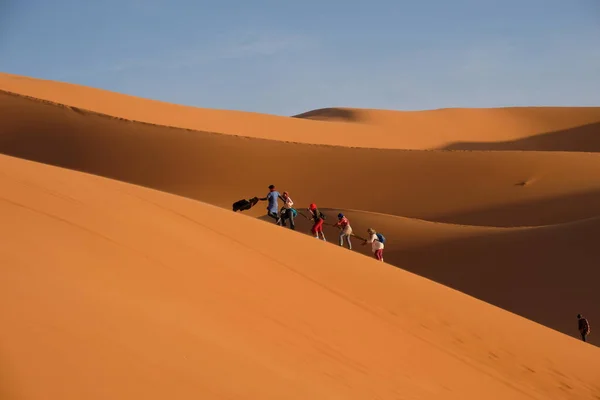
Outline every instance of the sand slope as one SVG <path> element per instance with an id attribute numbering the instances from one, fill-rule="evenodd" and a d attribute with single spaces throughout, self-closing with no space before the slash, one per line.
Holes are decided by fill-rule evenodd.
<path id="1" fill-rule="evenodd" d="M 4 399 L 198 399 L 308 399 L 398 399 L 596 399 L 600 394 L 600 350 L 412 274 L 243 215 L 186 199 L 84 174 L 7 157 L 0 157 L 2 260 L 0 287 L 1 315 L 0 346 Z"/>
<path id="2" fill-rule="evenodd" d="M 385 252 L 386 262 L 434 280 L 579 339 L 576 315 L 581 312 L 592 321 L 600 321 L 600 292 L 598 286 L 600 271 L 597 267 L 597 261 L 600 256 L 596 240 L 600 233 L 600 217 L 561 224 L 531 228 L 501 228 L 466 226 L 437 223 L 353 210 L 324 209 L 324 213 L 332 217 L 341 211 L 349 218 L 357 235 L 365 237 L 367 227 L 374 227 L 385 235 L 388 241 Z M 338 230 L 326 226 L 325 233 L 329 241 L 338 244 Z M 362 246 L 360 240 L 355 239 L 353 249 L 370 257 L 370 246 Z M 310 226 L 302 217 L 298 219 L 298 230 L 308 231 Z M 600 345 L 598 337 L 594 334 L 588 338 L 591 344 Z"/>
<path id="3" fill-rule="evenodd" d="M 514 141 L 553 132 L 552 140 L 541 140 L 538 150 L 572 150 L 574 145 L 565 142 L 565 136 L 580 136 L 579 127 L 600 122 L 600 107 L 560 107 L 481 109 L 448 109 L 412 112 L 404 112 L 380 110 L 362 110 L 338 108 L 311 111 L 293 118 L 246 112 L 187 107 L 71 84 L 0 73 L 0 90 L 21 94 L 125 119 L 181 128 L 303 143 L 376 148 L 433 149 L 451 146 L 462 148 L 471 148 L 455 142 L 482 142 L 489 146 L 496 142 Z M 522 147 L 512 146 L 516 151 Z M 599 151 L 596 144 L 593 151 Z"/>
<path id="4" fill-rule="evenodd" d="M 600 312 L 592 306 L 598 304 L 596 263 L 597 211 L 600 200 L 600 154 L 529 152 L 469 152 L 381 150 L 296 144 L 273 140 L 254 139 L 136 123 L 100 115 L 74 107 L 62 106 L 11 94 L 0 94 L 0 152 L 19 157 L 92 173 L 193 198 L 229 209 L 231 203 L 241 198 L 266 194 L 266 185 L 273 183 L 290 192 L 301 209 L 314 200 L 334 218 L 339 210 L 360 210 L 351 214 L 353 224 L 361 234 L 369 225 L 383 231 L 390 241 L 386 253 L 387 262 L 435 280 L 559 330 L 567 335 L 576 336 L 574 316 L 581 311 L 593 321 L 600 320 Z M 534 230 L 486 228 L 485 225 L 509 227 L 553 225 Z M 250 217 L 265 215 L 263 202 L 249 212 Z M 298 230 L 307 234 L 309 225 L 300 221 Z M 449 224 L 434 224 L 409 219 L 420 218 Z M 335 241 L 335 232 L 329 229 L 328 236 Z M 455 226 L 450 224 L 471 224 L 478 227 Z"/>
<path id="5" fill-rule="evenodd" d="M 101 116 L 81 110 L 44 103 L 8 94 L 0 94 L 0 117 L 4 124 L 0 136 L 0 152 L 11 155 L 93 173 L 194 198 L 227 208 L 238 199 L 266 194 L 268 185 L 274 183 L 283 190 L 289 190 L 299 206 L 315 201 L 322 207 L 354 209 L 461 224 L 511 226 L 554 224 L 596 216 L 600 196 L 600 154 L 529 152 L 443 152 L 363 149 L 308 145 L 245 138 L 139 124 Z"/>

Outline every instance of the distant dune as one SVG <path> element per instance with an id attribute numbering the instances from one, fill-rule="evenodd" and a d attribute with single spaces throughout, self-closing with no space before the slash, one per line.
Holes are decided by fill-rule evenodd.
<path id="1" fill-rule="evenodd" d="M 596 399 L 600 394 L 600 350 L 569 337 L 409 273 L 255 219 L 187 199 L 118 182 L 7 157 L 0 157 L 0 182 L 4 190 L 0 207 L 3 224 L 0 281 L 1 316 L 0 347 L 3 374 L 2 399 L 11 399 L 261 399 L 398 399 Z"/>
<path id="2" fill-rule="evenodd" d="M 5 329 L 0 330 L 0 358 L 3 375 L 0 397 L 12 399 L 174 398 L 423 399 L 600 399 L 599 343 L 594 328 L 600 319 L 596 238 L 600 233 L 600 141 L 597 137 L 600 108 L 558 108 L 448 109 L 410 112 L 340 108 L 315 110 L 292 117 L 186 107 L 68 84 L 0 74 L 0 178 L 4 190 L 0 207 L 4 222 L 1 291 Z M 326 225 L 327 244 L 308 237 L 309 223 L 299 215 L 297 232 L 275 226 L 265 215 L 265 202 L 242 214 L 232 213 L 231 204 L 238 199 L 266 195 L 269 183 L 289 192 L 301 211 L 315 201 L 333 223 L 339 211 L 349 216 L 358 237 L 370 226 L 386 234 L 385 265 L 374 261 L 369 249 L 355 237 L 353 251 L 337 248 L 337 231 Z M 586 314 L 593 326 L 589 345 L 578 342 L 576 313 Z"/>
<path id="3" fill-rule="evenodd" d="M 464 142 L 486 143 L 489 149 L 497 142 L 501 143 L 527 139 L 541 135 L 551 134 L 551 138 L 540 140 L 540 148 L 522 148 L 513 145 L 512 150 L 563 150 L 573 150 L 573 144 L 565 142 L 564 136 L 575 135 L 578 143 L 583 135 L 590 136 L 585 132 L 579 132 L 580 127 L 600 122 L 600 107 L 543 107 L 480 109 L 449 109 L 403 112 L 397 111 L 337 108 L 316 110 L 291 118 L 255 113 L 190 107 L 124 95 L 108 91 L 64 83 L 0 73 L 0 90 L 7 91 L 129 120 L 195 130 L 311 144 L 321 144 L 352 147 L 419 149 L 441 149 L 449 146 L 469 149 L 469 145 L 459 145 Z M 595 144 L 590 151 L 597 151 L 599 147 Z M 595 143 L 600 142 L 594 135 Z"/>

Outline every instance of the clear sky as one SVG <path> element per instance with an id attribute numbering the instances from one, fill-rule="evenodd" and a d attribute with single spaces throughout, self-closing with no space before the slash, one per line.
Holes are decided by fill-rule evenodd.
<path id="1" fill-rule="evenodd" d="M 0 0 L 0 71 L 81 84 L 159 100 L 202 107 L 232 109 L 290 115 L 317 108 L 337 106 L 412 110 L 448 107 L 488 107 L 522 105 L 600 105 L 600 0 L 206 0 Z"/>

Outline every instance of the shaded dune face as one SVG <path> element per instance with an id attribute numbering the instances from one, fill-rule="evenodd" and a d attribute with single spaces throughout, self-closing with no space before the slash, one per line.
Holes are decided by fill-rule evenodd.
<path id="1" fill-rule="evenodd" d="M 537 324 L 410 273 L 243 215 L 185 198 L 116 181 L 0 155 L 0 215 L 4 224 L 0 232 L 0 296 L 1 306 L 0 353 L 3 399 L 220 399 L 363 399 L 368 398 L 461 399 L 596 399 L 600 394 L 600 350 Z M 421 241 L 436 235 L 426 232 L 434 225 L 441 225 L 438 236 L 451 234 L 455 227 L 406 219 L 405 223 Z M 491 229 L 466 227 L 469 232 Z"/>
<path id="2" fill-rule="evenodd" d="M 59 105 L 5 93 L 0 95 L 0 116 L 4 124 L 0 139 L 1 153 L 103 176 L 200 200 L 228 209 L 238 199 L 265 195 L 270 182 L 289 192 L 300 209 L 315 201 L 328 212 L 331 222 L 339 210 L 359 210 L 352 220 L 360 236 L 370 225 L 385 233 L 389 240 L 385 262 L 420 274 L 573 336 L 577 336 L 575 315 L 581 311 L 594 320 L 600 317 L 591 305 L 598 302 L 594 266 L 598 254 L 594 245 L 595 218 L 600 197 L 600 165 L 597 154 L 529 152 L 455 152 L 384 150 L 307 145 L 186 130 L 126 121 L 69 106 Z M 407 217 L 435 221 L 422 236 L 417 235 L 420 224 L 405 223 Z M 533 230 L 512 229 L 490 230 L 484 226 L 511 227 L 557 225 L 555 230 L 544 228 Z M 265 203 L 259 203 L 247 214 L 253 216 L 265 215 Z M 325 228 L 330 241 L 337 242 L 336 230 Z M 299 231 L 307 233 L 311 226 L 300 218 Z M 591 219 L 591 225 L 571 225 L 567 222 Z M 571 259 L 585 272 L 573 275 Z M 354 250 L 370 256 L 368 248 L 356 245 Z M 459 225 L 477 225 L 468 229 Z"/>

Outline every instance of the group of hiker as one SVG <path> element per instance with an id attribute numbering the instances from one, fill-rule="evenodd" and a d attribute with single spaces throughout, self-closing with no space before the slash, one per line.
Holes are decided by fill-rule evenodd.
<path id="1" fill-rule="evenodd" d="M 276 224 L 285 227 L 286 227 L 289 220 L 290 229 L 295 230 L 295 219 L 299 213 L 314 223 L 310 231 L 316 238 L 327 242 L 324 232 L 323 227 L 326 216 L 320 211 L 315 203 L 311 203 L 307 209 L 308 216 L 298 212 L 294 207 L 294 203 L 287 191 L 280 193 L 276 189 L 274 185 L 270 185 L 268 194 L 263 198 L 253 198 L 242 204 L 239 201 L 233 204 L 234 211 L 241 210 L 245 207 L 250 208 L 259 201 L 267 201 L 267 215 L 275 220 Z M 332 227 L 340 229 L 339 238 L 339 245 L 344 246 L 344 240 L 347 244 L 348 249 L 352 249 L 351 237 L 357 237 L 354 233 L 349 220 L 343 213 L 338 213 L 338 220 Z M 368 237 L 362 240 L 364 245 L 371 244 L 373 254 L 376 259 L 383 262 L 383 253 L 385 238 L 382 234 L 377 233 L 373 228 L 367 229 Z M 283 202 L 283 206 L 279 209 L 278 199 Z"/>

